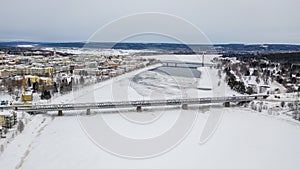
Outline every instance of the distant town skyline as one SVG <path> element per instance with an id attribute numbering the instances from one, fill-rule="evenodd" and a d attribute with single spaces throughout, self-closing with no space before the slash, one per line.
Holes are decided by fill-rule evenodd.
<path id="1" fill-rule="evenodd" d="M 137 13 L 150 12 L 165 13 L 183 18 L 197 27 L 207 36 L 212 43 L 277 43 L 300 44 L 300 14 L 299 10 L 300 2 L 296 0 L 288 0 L 284 1 L 274 0 L 267 0 L 263 1 L 255 0 L 225 0 L 221 1 L 213 0 L 197 0 L 175 1 L 167 0 L 163 1 L 157 0 L 145 0 L 141 1 L 135 0 L 89 0 L 85 1 L 67 0 L 46 0 L 42 1 L 38 0 L 27 0 L 23 1 L 11 0 L 4 0 L 1 2 L 0 19 L 1 24 L 0 31 L 0 41 L 31 41 L 54 42 L 63 42 L 86 41 L 90 38 L 92 34 L 105 25 L 118 18 Z M 136 41 L 163 42 L 168 42 L 167 38 L 157 39 L 149 39 L 137 38 Z"/>

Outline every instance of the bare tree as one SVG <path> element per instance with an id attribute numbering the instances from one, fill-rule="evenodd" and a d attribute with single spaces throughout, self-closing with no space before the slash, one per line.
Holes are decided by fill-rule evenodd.
<path id="1" fill-rule="evenodd" d="M 23 131 L 25 126 L 24 125 L 23 121 L 21 120 L 19 120 L 17 128 L 20 133 L 22 133 L 22 131 Z"/>

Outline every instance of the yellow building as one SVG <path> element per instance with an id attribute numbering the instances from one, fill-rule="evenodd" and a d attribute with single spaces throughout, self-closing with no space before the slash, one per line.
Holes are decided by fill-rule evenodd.
<path id="1" fill-rule="evenodd" d="M 106 66 L 113 67 L 117 68 L 119 65 L 118 63 L 112 62 L 108 62 L 107 61 Z"/>
<path id="2" fill-rule="evenodd" d="M 42 83 L 50 85 L 52 81 L 51 78 L 45 77 L 40 77 L 39 79 Z"/>
<path id="3" fill-rule="evenodd" d="M 52 74 L 54 72 L 54 68 L 50 67 L 46 67 L 48 68 L 45 68 L 45 73 Z"/>
<path id="4" fill-rule="evenodd" d="M 15 123 L 16 125 L 17 120 L 17 116 L 16 112 L 12 111 L 11 112 L 5 111 L 4 112 L 0 112 L 0 124 L 2 127 L 11 128 Z"/>
<path id="5" fill-rule="evenodd" d="M 31 83 L 39 82 L 39 76 L 27 75 L 26 74 L 25 78 L 27 82 L 29 78 Z"/>
<path id="6" fill-rule="evenodd" d="M 22 95 L 22 101 L 25 101 L 23 102 L 28 101 L 32 101 L 33 100 L 33 96 L 32 92 L 27 91 L 23 94 Z"/>

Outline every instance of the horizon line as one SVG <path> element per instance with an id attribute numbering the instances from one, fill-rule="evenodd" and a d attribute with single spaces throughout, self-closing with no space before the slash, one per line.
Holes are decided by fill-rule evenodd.
<path id="1" fill-rule="evenodd" d="M 201 44 L 191 43 L 183 43 L 165 42 L 140 42 L 142 41 L 134 42 L 98 42 L 94 41 L 90 42 L 84 41 L 37 41 L 19 40 L 7 40 L 1 41 L 0 39 L 0 43 L 51 43 L 55 44 L 62 43 L 100 43 L 107 44 L 111 43 L 120 44 L 142 44 L 165 44 L 184 45 L 298 45 L 296 46 L 300 45 L 300 43 L 296 43 L 278 42 L 273 42 L 275 43 L 267 42 L 266 43 L 260 42 L 247 43 L 241 42 L 233 42 L 215 43 L 210 44 L 206 43 Z"/>

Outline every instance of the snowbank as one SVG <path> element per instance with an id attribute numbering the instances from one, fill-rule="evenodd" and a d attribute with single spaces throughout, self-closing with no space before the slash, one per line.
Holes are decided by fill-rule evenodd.
<path id="1" fill-rule="evenodd" d="M 210 74 L 208 70 L 210 68 L 206 67 L 200 67 L 196 69 L 201 72 L 201 76 L 199 80 L 198 79 L 198 83 L 197 88 L 203 90 L 211 90 L 213 89 L 212 80 Z"/>
<path id="2" fill-rule="evenodd" d="M 191 132 L 185 140 L 179 145 L 164 155 L 153 158 L 142 160 L 131 160 L 118 157 L 110 154 L 97 147 L 85 134 L 81 129 L 76 117 L 59 117 L 50 122 L 47 127 L 42 130 L 37 128 L 34 133 L 41 132 L 36 135 L 26 131 L 23 136 L 18 136 L 8 147 L 9 151 L 5 151 L 0 158 L 0 166 L 7 168 L 15 168 L 19 163 L 22 169 L 29 169 L 42 168 L 46 169 L 87 168 L 91 169 L 102 168 L 129 168 L 133 169 L 154 168 L 191 168 L 237 169 L 244 168 L 250 168 L 263 169 L 267 168 L 278 169 L 286 168 L 293 169 L 298 169 L 298 156 L 300 149 L 297 145 L 300 141 L 300 132 L 299 127 L 281 120 L 277 120 L 254 113 L 250 110 L 236 108 L 222 109 L 225 113 L 220 124 L 212 138 L 205 144 L 199 145 L 199 138 L 209 113 L 200 113 L 197 121 Z M 147 130 L 144 126 L 132 128 L 134 133 L 127 129 L 133 124 L 126 124 L 122 118 L 117 114 L 106 114 L 105 118 L 112 126 L 116 130 L 121 133 L 133 136 L 145 137 L 164 130 L 169 127 L 170 123 L 159 123 L 162 125 L 151 130 Z M 164 117 L 171 119 L 176 115 L 175 110 L 165 111 Z M 34 122 L 32 126 L 34 129 L 38 123 Z M 20 151 L 24 149 L 29 151 Z"/>

